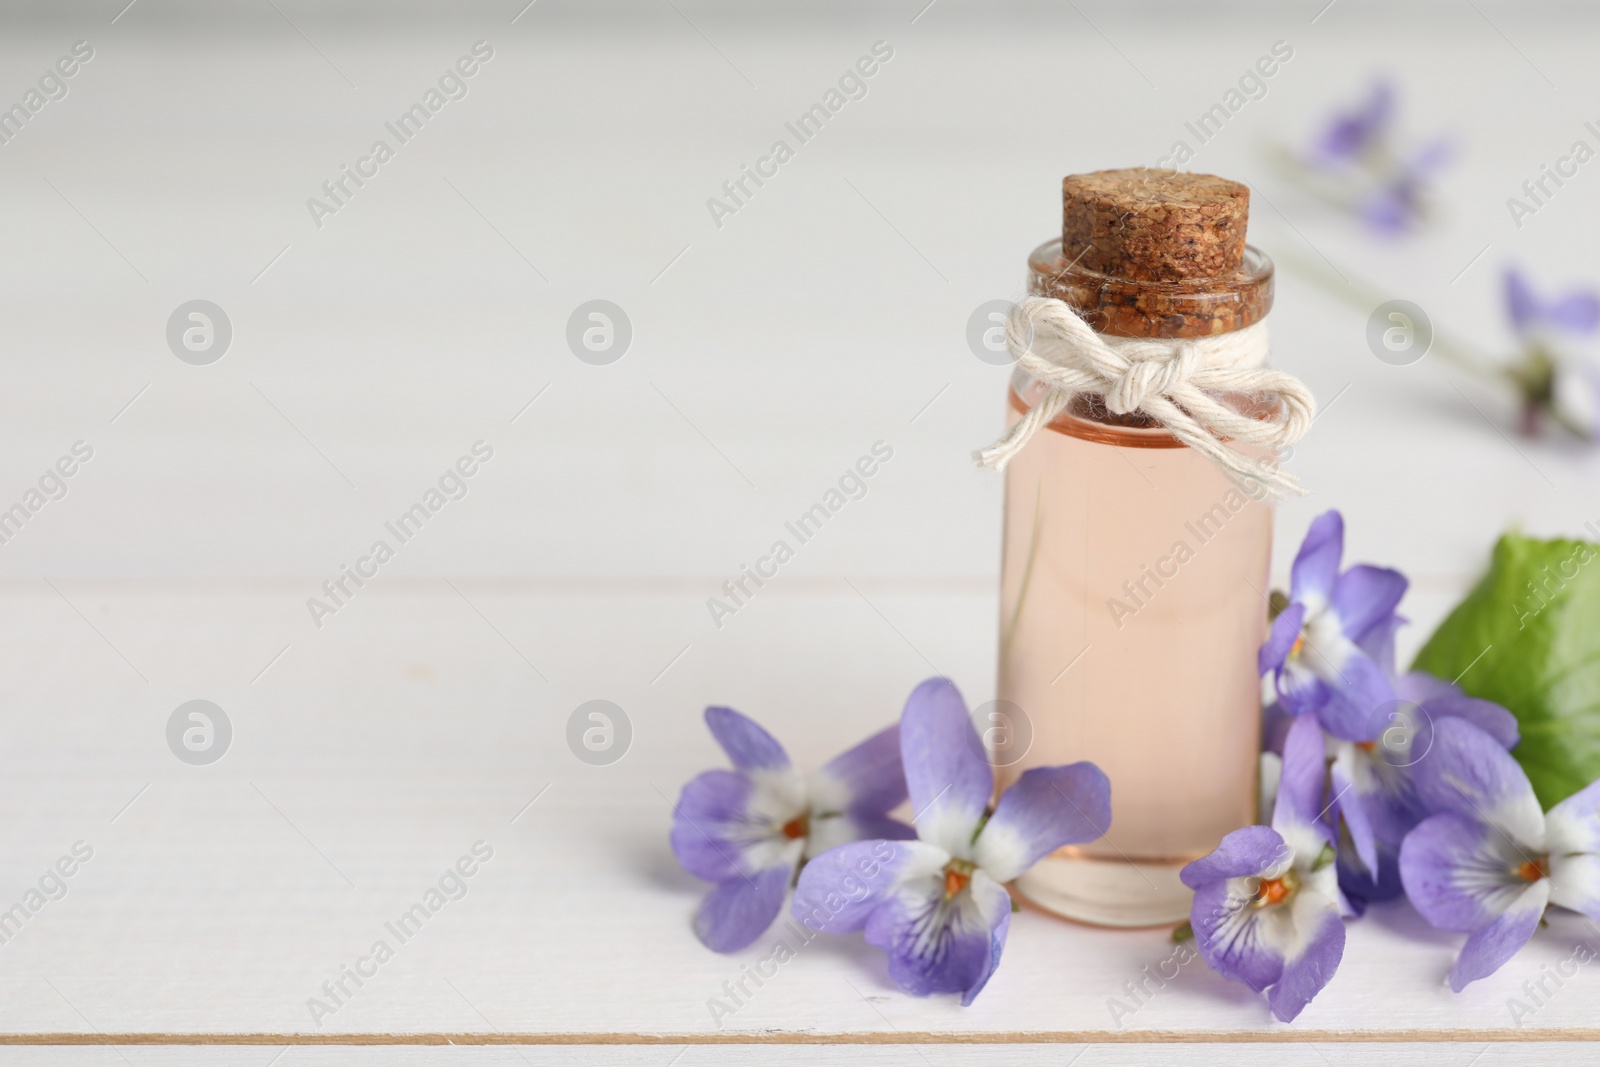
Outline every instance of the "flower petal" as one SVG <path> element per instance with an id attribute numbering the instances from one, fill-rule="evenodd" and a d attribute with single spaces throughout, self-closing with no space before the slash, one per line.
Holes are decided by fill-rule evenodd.
<path id="1" fill-rule="evenodd" d="M 694 931 L 705 946 L 717 952 L 733 952 L 748 946 L 766 930 L 779 913 L 793 870 L 793 865 L 781 865 L 757 872 L 749 878 L 739 877 L 719 884 L 702 902 L 694 918 Z"/>
<path id="2" fill-rule="evenodd" d="M 1283 666 L 1295 642 L 1299 638 L 1306 612 L 1305 604 L 1291 603 L 1274 619 L 1267 639 L 1258 650 L 1258 671 L 1262 676 Z"/>
<path id="3" fill-rule="evenodd" d="M 871 840 L 851 843 L 821 854 L 802 867 L 790 911 L 793 918 L 811 929 L 828 934 L 843 934 L 862 929 L 873 911 L 885 903 L 904 881 L 927 882 L 934 879 L 951 857 L 942 850 L 918 841 Z"/>
<path id="4" fill-rule="evenodd" d="M 979 978 L 964 990 L 961 1002 L 963 1006 L 969 1006 L 986 985 L 998 967 L 1007 937 L 1012 909 L 1010 896 L 982 870 L 974 871 L 974 887 L 972 891 L 975 898 L 992 900 L 990 907 L 989 952 L 987 966 Z M 998 890 L 1000 895 L 996 896 L 993 890 Z"/>
<path id="5" fill-rule="evenodd" d="M 1274 754 L 1281 757 L 1288 730 L 1296 718 L 1275 701 L 1263 708 L 1262 715 L 1261 748 L 1263 754 Z"/>
<path id="6" fill-rule="evenodd" d="M 1560 802 L 1546 814 L 1546 846 L 1549 851 L 1549 879 L 1552 885 L 1551 902 L 1600 920 L 1600 780 Z"/>
<path id="7" fill-rule="evenodd" d="M 1396 677 L 1394 683 L 1397 698 L 1419 705 L 1440 697 L 1461 696 L 1462 692 L 1458 686 L 1422 671 L 1413 671 Z"/>
<path id="8" fill-rule="evenodd" d="M 1305 860 L 1309 863 L 1329 840 L 1331 835 L 1322 817 L 1326 810 L 1327 763 L 1325 757 L 1326 745 L 1322 731 L 1314 716 L 1301 716 L 1291 727 L 1286 740 L 1272 824 L 1272 828 L 1295 852 L 1306 852 Z"/>
<path id="9" fill-rule="evenodd" d="M 872 913 L 865 924 L 865 941 L 888 952 L 890 976 L 905 990 L 918 996 L 933 993 L 962 993 L 969 1003 L 994 971 L 1008 926 L 1010 898 L 1002 888 L 979 869 L 963 890 L 950 899 L 945 896 L 943 879 L 936 875 L 906 882 Z"/>
<path id="10" fill-rule="evenodd" d="M 1510 908 L 1529 884 L 1514 873 L 1525 858 L 1500 830 L 1455 812 L 1442 812 L 1425 819 L 1403 840 L 1399 858 L 1400 873 L 1408 898 L 1423 918 L 1436 928 L 1459 932 L 1472 932 L 1484 928 Z"/>
<path id="11" fill-rule="evenodd" d="M 1380 666 L 1354 645 L 1340 640 L 1328 640 L 1321 643 L 1313 656 L 1308 657 L 1328 688 L 1328 701 L 1316 712 L 1325 728 L 1335 736 L 1354 741 L 1373 741 L 1385 726 L 1384 710 L 1394 699 L 1392 683 Z"/>
<path id="12" fill-rule="evenodd" d="M 1517 720 L 1506 708 L 1489 701 L 1468 697 L 1456 685 L 1420 671 L 1415 671 L 1395 678 L 1394 685 L 1396 699 L 1421 707 L 1425 712 L 1420 725 L 1425 727 L 1429 720 L 1442 717 L 1462 718 L 1488 733 L 1507 749 L 1515 748 L 1520 739 Z"/>
<path id="13" fill-rule="evenodd" d="M 1412 181 L 1425 176 L 1440 169 L 1456 156 L 1456 145 L 1447 137 L 1439 137 L 1421 147 L 1406 165 L 1407 172 Z"/>
<path id="14" fill-rule="evenodd" d="M 1432 724 L 1432 745 L 1413 767 L 1418 797 L 1425 810 L 1436 812 L 1455 812 L 1471 819 L 1488 822 L 1509 834 L 1518 844 L 1533 850 L 1541 850 L 1545 841 L 1544 816 L 1524 771 L 1494 738 L 1462 718 L 1445 717 Z"/>
<path id="15" fill-rule="evenodd" d="M 1600 297 L 1590 290 L 1580 289 L 1571 292 L 1544 307 L 1543 318 L 1549 325 L 1571 333 L 1586 333 L 1594 331 L 1600 324 Z"/>
<path id="16" fill-rule="evenodd" d="M 1395 672 L 1395 650 L 1396 636 L 1400 627 L 1410 621 L 1397 613 L 1391 613 L 1388 617 L 1371 627 L 1356 643 L 1358 648 L 1379 665 L 1386 675 L 1394 676 Z"/>
<path id="17" fill-rule="evenodd" d="M 1551 853 L 1600 852 L 1600 781 L 1597 781 L 1556 804 L 1546 815 L 1546 845 Z"/>
<path id="18" fill-rule="evenodd" d="M 1525 331 L 1536 323 L 1539 316 L 1538 302 L 1521 271 L 1508 267 L 1504 273 L 1504 290 L 1508 315 L 1515 330 L 1519 332 Z"/>
<path id="19" fill-rule="evenodd" d="M 1332 978 L 1341 961 L 1345 943 L 1345 928 L 1336 903 L 1319 893 L 1303 891 L 1295 893 L 1289 904 L 1294 938 L 1284 953 L 1281 976 L 1268 992 L 1267 999 L 1276 1016 L 1286 1022 L 1292 1021 Z"/>
<path id="20" fill-rule="evenodd" d="M 1337 877 L 1339 887 L 1357 916 L 1362 914 L 1368 905 L 1396 899 L 1405 894 L 1398 868 L 1398 847 L 1380 843 L 1378 847 L 1378 865 L 1375 871 L 1362 864 L 1353 847 L 1340 846 L 1337 855 Z"/>
<path id="21" fill-rule="evenodd" d="M 1351 775 L 1351 792 L 1340 801 L 1342 813 L 1344 800 L 1359 804 L 1377 842 L 1396 851 L 1405 837 L 1426 814 L 1417 800 L 1410 768 L 1415 759 L 1411 753 L 1426 752 L 1427 725 L 1412 725 L 1407 715 L 1399 724 L 1386 730 L 1369 752 L 1351 745 L 1348 769 Z M 1418 736 L 1422 739 L 1422 747 L 1417 747 Z"/>
<path id="22" fill-rule="evenodd" d="M 1274 683 L 1283 710 L 1294 716 L 1317 712 L 1327 704 L 1330 697 L 1329 686 L 1301 660 L 1288 660 L 1276 673 Z"/>
<path id="23" fill-rule="evenodd" d="M 920 837 L 963 859 L 971 859 L 973 834 L 986 810 L 993 790 L 993 775 L 959 690 L 948 679 L 936 678 L 921 683 L 907 700 L 900 725 L 900 744 L 908 791 Z"/>
<path id="24" fill-rule="evenodd" d="M 709 881 L 719 882 L 741 877 L 745 871 L 742 840 L 747 832 L 747 808 L 754 786 L 746 776 L 725 770 L 713 770 L 701 774 L 685 785 L 675 808 L 670 840 L 674 853 L 686 871 Z"/>
<path id="25" fill-rule="evenodd" d="M 786 823 L 805 813 L 803 780 L 791 768 L 778 771 L 757 770 L 748 774 L 718 770 L 706 772 L 686 784 L 675 807 L 671 841 L 675 852 L 687 870 L 711 881 L 721 882 L 783 863 L 792 864 L 801 857 L 806 841 L 788 836 L 782 829 Z"/>
<path id="26" fill-rule="evenodd" d="M 1352 159 L 1359 155 L 1384 134 L 1393 110 L 1393 87 L 1386 81 L 1377 81 L 1373 86 L 1367 98 L 1353 110 L 1336 114 L 1319 139 L 1317 152 L 1325 164 L 1337 163 Z"/>
<path id="27" fill-rule="evenodd" d="M 1516 747 L 1520 740 L 1519 726 L 1515 716 L 1505 708 L 1490 701 L 1459 695 L 1450 695 L 1433 698 L 1421 706 L 1429 718 L 1454 717 L 1470 723 L 1489 735 L 1502 747 L 1508 750 Z"/>
<path id="28" fill-rule="evenodd" d="M 1317 894 L 1331 902 L 1342 916 L 1355 916 L 1357 912 L 1344 897 L 1339 885 L 1336 855 L 1325 857 L 1324 853 L 1315 854 L 1299 854 L 1295 856 L 1294 869 L 1299 879 L 1299 888 L 1295 897 L 1308 893 Z"/>
<path id="29" fill-rule="evenodd" d="M 1196 890 L 1191 912 L 1191 924 L 1201 956 L 1212 969 L 1226 978 L 1243 982 L 1257 992 L 1262 992 L 1281 978 L 1284 964 L 1283 945 L 1289 939 L 1285 921 L 1287 914 L 1282 906 L 1257 907 L 1253 901 L 1260 882 L 1253 878 L 1231 878 L 1207 883 Z"/>
<path id="30" fill-rule="evenodd" d="M 1351 745 L 1343 745 L 1329 771 L 1336 809 L 1350 835 L 1350 842 L 1361 862 L 1370 871 L 1376 871 L 1378 865 L 1377 842 L 1372 823 L 1368 815 L 1363 792 L 1356 787 L 1357 770 L 1355 766 L 1355 748 Z"/>
<path id="31" fill-rule="evenodd" d="M 1363 219 L 1380 232 L 1389 235 L 1397 234 L 1407 228 L 1413 218 L 1415 191 L 1408 182 L 1403 180 L 1379 190 L 1359 203 L 1359 212 Z"/>
<path id="32" fill-rule="evenodd" d="M 812 811 L 821 813 L 846 812 L 884 814 L 903 802 L 908 795 L 900 754 L 900 730 L 897 724 L 879 732 L 828 762 L 813 776 L 811 784 Z"/>
<path id="33" fill-rule="evenodd" d="M 1394 613 L 1408 585 L 1407 579 L 1399 571 L 1364 564 L 1351 567 L 1336 579 L 1331 598 L 1331 606 L 1339 620 L 1344 634 L 1353 642 L 1358 641 L 1377 626 L 1385 623 Z"/>
<path id="34" fill-rule="evenodd" d="M 998 883 L 1010 881 L 1061 846 L 1091 841 L 1104 836 L 1111 823 L 1110 784 L 1105 774 L 1093 763 L 1081 762 L 1067 766 L 1041 767 L 1027 770 L 1003 793 L 993 814 L 984 826 L 974 847 L 973 859 Z"/>
<path id="35" fill-rule="evenodd" d="M 1194 890 L 1229 879 L 1262 875 L 1287 869 L 1292 856 L 1282 837 L 1270 827 L 1257 825 L 1245 827 L 1227 834 L 1211 854 L 1189 863 L 1180 872 L 1180 878 L 1185 885 Z"/>
<path id="36" fill-rule="evenodd" d="M 1344 533 L 1342 515 L 1336 510 L 1328 510 L 1313 520 L 1301 545 L 1291 569 L 1291 600 L 1306 605 L 1311 612 L 1319 611 L 1333 595 L 1342 553 Z"/>
<path id="37" fill-rule="evenodd" d="M 1509 907 L 1492 922 L 1472 935 L 1464 945 L 1448 979 L 1453 991 L 1459 992 L 1469 983 L 1494 973 L 1530 940 L 1544 913 L 1550 894 L 1550 881 L 1542 879 L 1527 886 Z"/>
<path id="38" fill-rule="evenodd" d="M 1586 915 L 1592 919 L 1600 920 L 1600 856 L 1592 853 L 1552 854 L 1548 859 L 1551 903 Z"/>
<path id="39" fill-rule="evenodd" d="M 847 813 L 837 815 L 811 816 L 805 854 L 807 858 L 816 857 L 834 848 L 859 841 L 880 840 L 907 840 L 916 838 L 916 829 L 887 816 L 855 813 Z"/>
<path id="40" fill-rule="evenodd" d="M 724 707 L 708 707 L 705 712 L 705 720 L 714 737 L 724 750 L 735 767 L 741 770 L 766 769 L 776 770 L 786 768 L 790 765 L 789 757 L 779 742 L 753 720 L 733 709 Z"/>

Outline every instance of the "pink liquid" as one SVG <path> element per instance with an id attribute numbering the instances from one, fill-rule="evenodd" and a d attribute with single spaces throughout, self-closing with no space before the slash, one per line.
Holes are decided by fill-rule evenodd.
<path id="1" fill-rule="evenodd" d="M 1097 842 L 1060 850 L 1018 880 L 1017 887 L 1032 902 L 1065 916 L 1104 925 L 1153 925 L 1187 918 L 1191 895 L 1176 877 L 1182 865 L 1211 851 L 1226 833 L 1256 821 L 1260 696 L 1255 652 L 1265 636 L 1273 509 L 1238 490 L 1206 459 L 1159 430 L 1109 426 L 1064 415 L 1034 439 L 1007 467 L 998 696 L 1020 708 L 1021 723 L 991 735 L 998 778 L 1004 786 L 1029 767 L 1092 760 L 1111 781 L 1113 822 L 1109 834 Z M 1015 422 L 1021 402 L 1013 395 L 1009 419 Z"/>

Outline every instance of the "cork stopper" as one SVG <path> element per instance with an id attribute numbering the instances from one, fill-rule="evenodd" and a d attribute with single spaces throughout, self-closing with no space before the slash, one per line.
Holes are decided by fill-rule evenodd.
<path id="1" fill-rule="evenodd" d="M 1138 282 L 1165 282 L 1219 278 L 1237 273 L 1244 259 L 1249 200 L 1248 186 L 1221 177 L 1149 168 L 1127 168 L 1067 176 L 1063 181 L 1063 249 L 1081 268 L 1114 278 Z"/>

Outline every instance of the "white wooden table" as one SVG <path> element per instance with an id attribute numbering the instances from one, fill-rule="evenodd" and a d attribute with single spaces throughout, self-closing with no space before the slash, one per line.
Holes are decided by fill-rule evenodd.
<path id="1" fill-rule="evenodd" d="M 1296 56 L 1194 164 L 1259 183 L 1253 240 L 1356 270 L 1490 347 L 1506 345 L 1496 271 L 1514 258 L 1550 286 L 1600 281 L 1586 243 L 1600 217 L 1600 180 L 1585 173 L 1519 232 L 1502 202 L 1600 112 L 1592 16 L 1488 12 L 1515 46 L 1471 10 L 1375 12 L 1347 1 L 1310 23 L 1316 4 L 1157 27 L 1123 11 L 989 16 L 954 4 L 867 7 L 819 25 L 753 23 L 725 9 L 666 5 L 597 21 L 557 7 L 482 6 L 437 23 L 327 19 L 295 6 L 193 24 L 154 3 L 15 25 L 0 37 L 0 103 L 82 38 L 97 54 L 0 155 L 0 263 L 8 388 L 0 396 L 0 504 L 9 505 L 80 438 L 96 455 L 0 553 L 0 910 L 24 896 L 80 840 L 94 853 L 0 948 L 0 1061 L 8 1063 L 748 1063 L 1124 1063 L 1586 1063 L 1600 983 L 1587 967 L 1533 1017 L 1513 1026 L 1506 1000 L 1597 931 L 1560 919 L 1498 975 L 1454 996 L 1441 983 L 1458 944 L 1398 906 L 1353 923 L 1339 975 L 1292 1027 L 1195 961 L 1129 1016 L 1109 1004 L 1172 952 L 1164 932 L 1109 932 L 1019 913 L 1000 970 L 974 1007 L 901 994 L 859 938 L 816 941 L 719 1026 L 706 1003 L 766 948 L 716 957 L 688 929 L 702 885 L 678 869 L 667 846 L 670 800 L 687 777 L 722 761 L 698 717 L 710 701 L 755 714 L 810 764 L 890 721 L 917 680 L 943 672 L 977 703 L 992 694 L 999 485 L 967 460 L 999 423 L 1006 371 L 975 360 L 962 337 L 972 307 L 1017 292 L 1024 254 L 1052 228 L 1061 173 L 1154 159 L 1276 39 L 1292 41 Z M 1273 318 L 1279 360 L 1332 402 L 1293 460 L 1314 495 L 1280 510 L 1279 580 L 1310 516 L 1333 505 L 1348 516 L 1351 553 L 1410 573 L 1408 653 L 1466 588 L 1501 528 L 1570 534 L 1600 515 L 1596 459 L 1564 446 L 1502 438 L 1496 401 L 1439 366 L 1386 367 L 1365 349 L 1362 318 L 1285 276 Z M 1456 133 L 1463 155 L 1442 185 L 1447 225 L 1406 245 L 1376 245 L 1272 181 L 1259 156 L 1386 67 L 1403 79 L 1407 125 Z M 458 100 L 319 231 L 304 200 L 479 38 L 497 50 Z M 880 438 L 895 459 L 748 607 L 716 629 L 704 603 Z M 720 230 L 703 204 L 878 39 L 896 48 L 869 88 Z M 305 603 L 479 439 L 495 448 L 469 488 L 319 629 Z M 314 1020 L 307 1005 L 480 840 L 494 855 L 334 1013 Z M 236 333 L 226 358 L 203 368 L 174 359 L 162 334 L 173 307 L 199 296 L 224 306 Z M 601 296 L 626 308 L 636 339 L 620 363 L 582 364 L 562 339 L 572 308 Z M 566 747 L 567 717 L 592 698 L 624 708 L 634 737 L 618 763 L 589 767 Z M 224 708 L 234 736 L 218 763 L 181 763 L 165 737 L 174 708 L 200 698 Z"/>

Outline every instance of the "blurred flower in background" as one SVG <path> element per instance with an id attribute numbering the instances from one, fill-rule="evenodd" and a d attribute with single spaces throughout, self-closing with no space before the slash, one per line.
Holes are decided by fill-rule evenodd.
<path id="1" fill-rule="evenodd" d="M 1396 93 L 1392 82 L 1379 77 L 1359 104 L 1331 115 L 1306 150 L 1281 149 L 1276 155 L 1290 177 L 1329 204 L 1362 220 L 1373 231 L 1388 236 L 1405 233 L 1426 220 L 1429 214 L 1429 183 L 1453 155 L 1453 146 L 1443 136 L 1411 146 L 1395 132 Z"/>
<path id="2" fill-rule="evenodd" d="M 1557 346 L 1562 338 L 1593 334 L 1600 325 L 1600 297 L 1593 289 L 1577 288 L 1549 301 L 1536 294 L 1521 271 L 1511 267 L 1503 275 L 1507 314 L 1522 347 L 1519 357 L 1506 369 L 1520 396 L 1523 432 L 1533 436 L 1539 433 L 1548 419 L 1583 440 L 1593 442 L 1600 434 L 1600 367 L 1580 357 L 1562 353 Z"/>
<path id="3" fill-rule="evenodd" d="M 1494 358 L 1478 345 L 1465 343 L 1435 322 L 1429 325 L 1431 341 L 1425 353 L 1467 372 L 1504 398 L 1508 392 L 1518 414 L 1518 427 L 1525 436 L 1539 437 L 1552 425 L 1586 444 L 1600 443 L 1600 365 L 1590 356 L 1571 350 L 1575 339 L 1600 335 L 1600 290 L 1579 285 L 1552 299 L 1537 293 L 1523 272 L 1513 267 L 1504 271 L 1503 286 L 1506 312 L 1518 349 L 1508 358 Z M 1391 305 L 1383 290 L 1346 269 L 1336 270 L 1289 250 L 1274 253 L 1278 263 L 1347 305 L 1375 316 Z"/>

